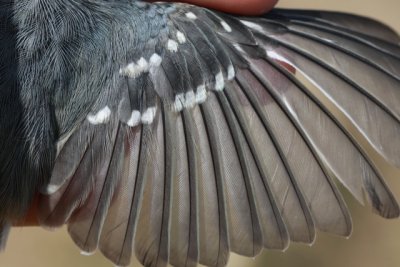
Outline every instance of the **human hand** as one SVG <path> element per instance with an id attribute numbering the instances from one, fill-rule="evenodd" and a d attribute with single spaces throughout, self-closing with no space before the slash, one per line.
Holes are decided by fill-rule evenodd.
<path id="1" fill-rule="evenodd" d="M 209 8 L 218 10 L 224 12 L 232 13 L 240 15 L 259 15 L 267 12 L 271 10 L 276 4 L 279 0 L 178 0 L 181 2 L 192 4 Z"/>

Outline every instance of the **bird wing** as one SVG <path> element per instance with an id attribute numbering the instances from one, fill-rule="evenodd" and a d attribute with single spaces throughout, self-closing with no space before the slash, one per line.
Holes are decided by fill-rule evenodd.
<path id="1" fill-rule="evenodd" d="M 118 86 L 100 96 L 85 119 L 59 141 L 58 154 L 50 182 L 40 200 L 40 221 L 45 226 L 57 226 L 66 223 L 73 239 L 82 250 L 89 253 L 99 248 L 105 256 L 119 266 L 129 265 L 133 250 L 141 263 L 147 266 L 195 266 L 198 262 L 208 266 L 225 266 L 231 252 L 253 257 L 264 248 L 284 250 L 291 242 L 314 243 L 316 229 L 344 236 L 350 235 L 352 227 L 350 215 L 336 184 L 338 180 L 359 202 L 369 204 L 374 212 L 386 218 L 399 217 L 399 207 L 384 180 L 378 161 L 400 167 L 400 49 L 398 36 L 385 26 L 370 19 L 338 13 L 277 10 L 260 17 L 237 17 L 183 4 L 167 5 L 151 5 L 165 11 L 166 27 L 141 55 L 136 55 L 120 66 L 116 78 Z"/>

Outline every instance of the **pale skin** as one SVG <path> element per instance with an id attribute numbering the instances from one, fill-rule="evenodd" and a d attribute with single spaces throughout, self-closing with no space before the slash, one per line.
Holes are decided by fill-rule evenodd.
<path id="1" fill-rule="evenodd" d="M 257 15 L 265 13 L 272 9 L 276 4 L 279 0 L 178 0 L 178 1 L 192 4 L 218 10 L 223 12 L 232 13 L 240 15 Z M 15 224 L 17 226 L 37 226 L 38 224 L 36 213 L 37 211 L 37 198 L 35 198 L 32 205 L 25 218 Z M 156 2 L 153 0 L 147 0 L 149 1 Z"/>
<path id="2" fill-rule="evenodd" d="M 179 2 L 183 2 L 214 9 L 225 12 L 232 13 L 240 15 L 259 15 L 267 12 L 273 8 L 279 0 L 178 0 Z M 154 1 L 156 0 L 149 0 Z"/>

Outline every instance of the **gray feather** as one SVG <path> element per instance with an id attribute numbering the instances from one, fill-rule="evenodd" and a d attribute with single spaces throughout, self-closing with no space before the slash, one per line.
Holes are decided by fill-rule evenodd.
<path id="1" fill-rule="evenodd" d="M 336 12 L 316 11 L 310 11 L 290 10 L 276 9 L 277 14 L 296 20 L 303 21 L 309 21 L 321 24 L 334 29 L 335 28 L 345 31 L 351 31 L 357 34 L 360 34 L 393 43 L 394 44 L 399 44 L 400 39 L 396 32 L 395 32 L 386 25 L 380 22 L 370 18 L 349 14 Z"/>
<path id="2" fill-rule="evenodd" d="M 143 193 L 140 202 L 137 225 L 135 233 L 135 243 L 134 250 L 139 261 L 145 266 L 166 266 L 168 259 L 168 244 L 162 242 L 167 236 L 163 230 L 168 226 L 168 221 L 163 218 L 168 215 L 165 211 L 164 199 L 166 190 L 165 185 L 165 147 L 163 119 L 159 113 L 153 125 L 147 126 L 142 139 L 142 150 L 145 156 L 141 157 L 139 164 L 139 172 L 138 176 L 144 176 Z"/>
<path id="3" fill-rule="evenodd" d="M 144 266 L 195 266 L 199 263 L 209 266 L 226 266 L 230 251 L 253 257 L 264 248 L 285 250 L 291 241 L 313 243 L 317 229 L 346 236 L 351 233 L 351 220 L 346 206 L 335 184 L 337 178 L 361 203 L 366 202 L 381 216 L 390 218 L 399 216 L 400 208 L 385 182 L 375 155 L 386 164 L 400 165 L 400 71 L 398 37 L 390 29 L 372 20 L 338 13 L 277 10 L 259 17 L 237 17 L 183 4 L 150 3 L 130 1 L 110 1 L 105 5 L 51 2 L 46 9 L 32 2 L 23 1 L 16 6 L 15 29 L 21 30 L 20 51 L 26 52 L 18 95 L 31 113 L 22 110 L 7 128 L 13 133 L 20 115 L 32 114 L 44 119 L 38 123 L 28 120 L 32 136 L 27 145 L 57 152 L 53 170 L 46 191 L 39 199 L 40 221 L 45 226 L 58 226 L 68 222 L 70 235 L 83 251 L 92 252 L 98 247 L 114 264 L 128 266 L 133 252 Z M 82 23 L 77 23 L 69 13 L 63 16 L 58 7 L 64 9 L 69 4 Z M 12 214 L 6 208 L 0 215 L 1 222 L 11 220 Z M 43 173 L 50 172 L 49 158 L 39 162 L 46 167 Z M 44 14 L 33 26 L 26 22 L 35 19 L 34 14 Z M 2 164 L 7 155 L 1 153 L 0 160 Z M 58 40 L 67 40 L 65 49 Z"/>
<path id="4" fill-rule="evenodd" d="M 199 230 L 199 263 L 210 266 L 217 266 L 222 263 L 227 262 L 228 255 L 227 250 L 226 224 L 221 218 L 220 210 L 222 205 L 218 203 L 220 197 L 217 188 L 216 174 L 207 129 L 199 106 L 192 108 L 191 113 L 195 130 L 193 137 L 195 141 L 195 151 L 197 158 L 196 165 L 198 165 L 198 176 L 197 180 L 198 186 L 198 192 L 199 210 L 198 214 Z"/>
<path id="5" fill-rule="evenodd" d="M 97 176 L 95 180 L 96 181 L 92 192 L 83 207 L 74 212 L 69 221 L 68 227 L 68 231 L 75 243 L 85 252 L 92 252 L 97 249 L 103 225 L 107 215 L 111 200 L 114 194 L 114 191 L 118 183 L 122 176 L 123 167 L 122 167 L 125 162 L 125 151 L 124 140 L 126 136 L 126 128 L 120 125 L 115 127 L 115 141 L 111 143 L 111 157 L 109 162 L 105 162 L 104 172 Z"/>
<path id="6" fill-rule="evenodd" d="M 126 156 L 122 175 L 112 201 L 103 227 L 99 245 L 100 250 L 104 253 L 104 255 L 119 266 L 127 266 L 130 262 L 133 249 L 133 241 L 137 215 L 135 202 L 141 193 L 141 188 L 142 178 L 137 176 L 138 172 L 139 159 L 141 151 L 141 126 L 129 132 L 125 144 L 127 147 L 125 151 Z"/>

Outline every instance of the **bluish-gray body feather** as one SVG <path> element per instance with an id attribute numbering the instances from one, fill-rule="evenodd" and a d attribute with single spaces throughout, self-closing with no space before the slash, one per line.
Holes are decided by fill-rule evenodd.
<path id="1" fill-rule="evenodd" d="M 0 219 L 8 213 L 14 213 L 19 216 L 25 211 L 35 191 L 48 180 L 56 154 L 56 143 L 58 139 L 69 132 L 84 119 L 99 97 L 118 97 L 112 89 L 108 90 L 104 88 L 117 88 L 119 82 L 116 77 L 120 64 L 127 62 L 128 58 L 141 53 L 150 39 L 155 39 L 165 27 L 164 10 L 131 1 L 24 1 L 5 1 L 1 2 L 1 40 L 4 45 L 1 50 L 2 59 L 1 96 L 1 143 L 0 160 L 1 164 L 0 183 L 0 199 L 3 204 L 0 208 Z"/>

